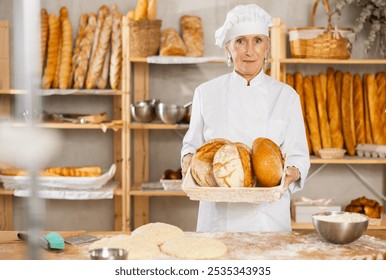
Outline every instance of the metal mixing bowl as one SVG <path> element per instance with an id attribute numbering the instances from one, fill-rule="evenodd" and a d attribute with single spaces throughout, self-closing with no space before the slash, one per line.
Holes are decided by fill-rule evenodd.
<path id="1" fill-rule="evenodd" d="M 128 253 L 126 250 L 119 248 L 100 248 L 96 249 L 93 249 L 89 251 L 90 257 L 92 260 L 123 260 L 127 259 Z"/>
<path id="2" fill-rule="evenodd" d="M 130 104 L 130 109 L 132 118 L 137 122 L 146 123 L 150 122 L 154 120 L 156 116 L 155 111 L 155 106 L 159 100 L 153 99 L 150 100 L 147 100 L 134 103 L 135 104 Z"/>
<path id="3" fill-rule="evenodd" d="M 368 226 L 369 220 L 367 216 L 361 214 L 348 212 L 334 211 L 326 212 L 316 213 L 312 215 L 312 222 L 314 227 L 319 235 L 326 240 L 332 243 L 341 244 L 345 244 L 350 243 L 360 238 Z"/>
<path id="4" fill-rule="evenodd" d="M 155 104 L 155 109 L 157 117 L 163 122 L 167 124 L 175 124 L 181 122 L 186 116 L 189 112 L 189 108 L 182 105 L 170 104 L 160 103 Z"/>

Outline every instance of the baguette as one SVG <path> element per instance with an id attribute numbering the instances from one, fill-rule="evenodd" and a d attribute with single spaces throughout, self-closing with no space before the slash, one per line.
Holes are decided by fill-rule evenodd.
<path id="1" fill-rule="evenodd" d="M 197 16 L 181 16 L 180 21 L 182 32 L 182 37 L 186 47 L 186 55 L 194 57 L 200 57 L 204 56 L 204 43 L 203 30 L 201 22 L 201 18 Z"/>
<path id="2" fill-rule="evenodd" d="M 149 0 L 138 0 L 135 10 L 135 20 L 145 20 L 147 19 L 148 1 Z"/>
<path id="3" fill-rule="evenodd" d="M 161 31 L 160 52 L 160 56 L 185 56 L 186 54 L 186 47 L 183 41 L 176 30 L 173 28 L 167 28 L 167 29 Z"/>
<path id="4" fill-rule="evenodd" d="M 375 78 L 375 74 L 372 73 L 367 76 L 367 85 L 368 101 L 370 121 L 371 130 L 374 144 L 381 145 L 383 142 L 383 131 L 382 114 L 385 113 L 380 111 L 380 106 L 379 102 L 380 102 L 378 95 L 378 88 L 377 83 Z"/>
<path id="5" fill-rule="evenodd" d="M 354 117 L 355 127 L 356 143 L 358 144 L 362 144 L 366 143 L 365 128 L 365 122 L 363 92 L 363 88 L 361 79 L 360 74 L 355 74 L 353 80 L 353 95 Z"/>
<path id="6" fill-rule="evenodd" d="M 353 76 L 348 72 L 343 73 L 342 86 L 342 102 L 341 106 L 342 110 L 342 123 L 343 133 L 345 144 L 348 154 L 352 156 L 355 155 L 355 148 L 356 144 L 355 131 L 354 119 L 353 110 Z"/>
<path id="7" fill-rule="evenodd" d="M 105 89 L 107 85 L 107 81 L 109 73 L 109 68 L 111 53 L 111 44 L 109 44 L 105 57 L 104 64 L 103 62 L 102 72 L 100 76 L 97 81 L 97 85 L 98 89 Z"/>
<path id="8" fill-rule="evenodd" d="M 150 0 L 148 1 L 147 14 L 147 19 L 150 20 L 156 20 L 157 18 L 157 0 Z"/>
<path id="9" fill-rule="evenodd" d="M 380 117 L 383 124 L 383 145 L 386 145 L 386 76 L 385 72 L 381 71 L 376 74 L 377 88 L 377 95 L 379 100 L 379 104 L 380 108 L 379 108 L 381 116 Z"/>
<path id="10" fill-rule="evenodd" d="M 77 60 L 81 49 L 80 44 L 83 39 L 85 35 L 85 30 L 87 25 L 88 19 L 88 14 L 83 14 L 81 15 L 78 29 L 77 37 L 75 43 L 72 60 L 71 74 L 70 79 L 69 87 L 73 87 L 74 78 L 75 72 L 77 65 Z"/>
<path id="11" fill-rule="evenodd" d="M 44 69 L 44 65 L 47 48 L 48 34 L 48 15 L 47 10 L 43 8 L 42 10 L 41 8 L 41 68 L 40 68 L 43 74 Z"/>
<path id="12" fill-rule="evenodd" d="M 58 61 L 57 61 L 59 49 L 59 21 L 58 17 L 54 14 L 49 14 L 49 33 L 48 37 L 47 56 L 47 60 L 44 72 L 42 86 L 45 89 L 49 89 L 51 86 L 54 79 L 55 71 Z"/>
<path id="13" fill-rule="evenodd" d="M 61 89 L 65 89 L 69 88 L 70 77 L 71 73 L 71 69 L 72 47 L 72 28 L 70 20 L 67 18 L 65 18 L 62 23 L 62 45 L 60 65 L 59 74 L 59 88 Z"/>
<path id="14" fill-rule="evenodd" d="M 318 75 L 314 75 L 313 78 L 313 83 L 316 100 L 316 104 L 319 122 L 320 133 L 321 137 L 322 145 L 323 148 L 330 148 L 332 147 L 330 129 L 327 114 L 326 102 L 323 95 L 320 77 Z"/>
<path id="15" fill-rule="evenodd" d="M 88 73 L 87 72 L 86 87 L 88 89 L 96 88 L 95 87 L 98 79 L 102 72 L 103 66 L 104 61 L 110 41 L 110 37 L 112 28 L 112 16 L 108 15 L 104 20 L 102 29 L 96 51 L 94 56 L 91 60 Z"/>
<path id="16" fill-rule="evenodd" d="M 320 73 L 319 76 L 321 88 L 322 96 L 323 94 L 324 101 L 327 107 L 327 75 L 324 73 Z"/>
<path id="17" fill-rule="evenodd" d="M 122 14 L 118 11 L 114 12 L 113 10 L 112 14 L 113 18 L 113 22 L 111 38 L 111 49 L 110 68 L 110 72 L 109 76 L 110 80 L 110 87 L 113 89 L 118 89 L 120 86 L 121 77 L 122 61 Z"/>
<path id="18" fill-rule="evenodd" d="M 135 11 L 133 10 L 129 10 L 126 15 L 126 17 L 130 18 L 128 19 L 131 20 L 135 20 Z"/>
<path id="19" fill-rule="evenodd" d="M 321 141 L 319 128 L 319 124 L 316 106 L 314 91 L 312 80 L 311 76 L 304 76 L 304 88 L 305 104 L 306 118 L 307 124 L 309 131 L 312 150 L 315 155 L 319 155 L 319 151 L 321 148 Z"/>
<path id="20" fill-rule="evenodd" d="M 365 135 L 366 143 L 369 144 L 374 144 L 371 130 L 370 117 L 368 102 L 367 80 L 367 78 L 368 74 L 364 74 L 363 77 L 363 87 L 364 101 L 364 105 L 365 125 Z"/>
<path id="21" fill-rule="evenodd" d="M 335 82 L 333 69 L 327 72 L 327 103 L 328 117 L 330 126 L 331 138 L 331 143 L 333 148 L 344 148 L 344 143 L 341 126 L 341 117 L 340 108 L 338 104 L 337 96 L 335 86 Z"/>
<path id="22" fill-rule="evenodd" d="M 294 76 L 290 73 L 286 73 L 286 83 L 293 88 L 295 87 L 295 85 Z"/>
<path id="23" fill-rule="evenodd" d="M 335 77 L 336 92 L 337 96 L 338 104 L 341 104 L 342 86 L 343 72 L 338 70 L 337 72 L 336 70 Z"/>
<path id="24" fill-rule="evenodd" d="M 96 177 L 101 175 L 102 173 L 102 169 L 98 166 L 85 166 L 83 167 L 56 167 L 46 168 L 42 171 L 45 177 L 46 176 L 62 176 L 81 177 Z"/>

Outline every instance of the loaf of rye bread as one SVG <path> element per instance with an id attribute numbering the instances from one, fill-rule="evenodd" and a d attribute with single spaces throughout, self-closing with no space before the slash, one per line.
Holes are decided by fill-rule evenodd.
<path id="1" fill-rule="evenodd" d="M 278 145 L 271 140 L 267 138 L 260 137 L 255 139 L 252 145 L 252 163 L 254 174 L 256 178 L 256 187 L 272 187 L 280 185 L 280 183 L 283 173 L 284 163 L 284 159 L 280 149 Z"/>

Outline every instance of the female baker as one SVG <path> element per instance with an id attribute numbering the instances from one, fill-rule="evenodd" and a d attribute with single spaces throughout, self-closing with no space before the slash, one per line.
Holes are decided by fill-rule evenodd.
<path id="1" fill-rule="evenodd" d="M 303 186 L 310 166 L 309 155 L 301 107 L 299 97 L 293 88 L 266 75 L 263 70 L 263 65 L 268 56 L 270 44 L 269 39 L 269 28 L 272 24 L 271 16 L 258 6 L 254 4 L 237 6 L 228 13 L 224 25 L 215 32 L 216 45 L 225 49 L 229 64 L 233 64 L 233 72 L 221 76 L 202 84 L 196 88 L 193 101 L 190 127 L 183 140 L 183 145 L 181 153 L 183 174 L 185 174 L 193 155 L 198 148 L 206 142 L 215 138 L 225 138 L 234 142 L 242 142 L 251 147 L 254 140 L 259 137 L 266 137 L 274 141 L 287 155 L 287 172 L 285 180 L 285 192 L 279 201 L 259 204 L 249 203 L 200 202 L 197 226 L 197 231 L 245 232 L 249 231 L 266 232 L 291 230 L 290 209 L 290 196 L 289 191 L 294 192 L 300 190 Z"/>

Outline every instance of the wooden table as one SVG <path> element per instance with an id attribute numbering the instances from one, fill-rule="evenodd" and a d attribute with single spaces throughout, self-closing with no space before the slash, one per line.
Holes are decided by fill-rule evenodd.
<path id="1" fill-rule="evenodd" d="M 210 233 L 186 232 L 186 235 L 194 237 L 212 237 L 223 241 L 227 247 L 228 253 L 220 259 L 263 259 L 267 260 L 282 259 L 286 260 L 293 259 L 303 260 L 312 259 L 316 260 L 330 259 L 334 260 L 341 259 L 365 259 L 386 258 L 386 230 L 367 230 L 365 234 L 358 240 L 346 245 L 340 245 L 329 243 L 320 238 L 314 230 L 298 230 L 291 232 L 267 233 L 219 233 L 221 232 Z M 28 259 L 28 247 L 26 242 L 18 240 L 16 231 L 0 231 L 0 260 L 22 260 Z M 88 249 L 91 243 L 76 245 L 65 244 L 65 250 L 42 250 L 41 255 L 42 259 L 67 260 L 89 260 Z M 122 232 L 92 232 L 88 233 L 101 238 L 122 234 Z M 65 237 L 78 234 L 81 232 L 59 232 Z M 174 259 L 171 257 L 160 253 L 155 259 Z"/>

